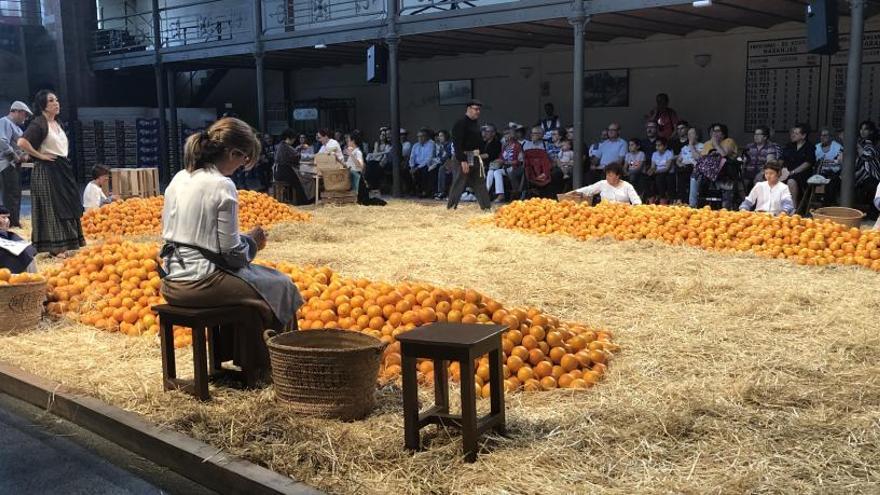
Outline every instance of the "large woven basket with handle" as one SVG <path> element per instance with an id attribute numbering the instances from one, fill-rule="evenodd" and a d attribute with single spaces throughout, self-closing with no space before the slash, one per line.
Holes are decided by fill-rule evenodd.
<path id="1" fill-rule="evenodd" d="M 35 327 L 42 316 L 43 304 L 46 298 L 47 286 L 46 282 L 35 282 L 26 284 L 0 286 L 0 332 L 10 332 L 31 329 Z"/>
<path id="2" fill-rule="evenodd" d="M 360 419 L 369 414 L 376 405 L 375 395 L 381 356 L 385 344 L 377 339 L 357 332 L 325 329 L 321 330 L 298 331 L 279 334 L 268 330 L 264 335 L 270 356 L 274 386 L 277 398 L 289 405 L 296 412 L 307 415 L 346 420 Z"/>

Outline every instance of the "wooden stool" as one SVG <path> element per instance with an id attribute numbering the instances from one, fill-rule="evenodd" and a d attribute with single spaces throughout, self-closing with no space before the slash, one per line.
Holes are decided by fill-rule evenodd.
<path id="1" fill-rule="evenodd" d="M 222 363 L 232 359 L 231 353 L 223 349 L 229 347 L 227 340 L 233 339 L 236 328 L 245 323 L 241 321 L 242 316 L 250 313 L 239 306 L 233 306 L 210 308 L 190 308 L 167 305 L 158 305 L 151 308 L 159 314 L 163 377 L 163 385 L 165 390 L 179 389 L 191 394 L 204 401 L 210 400 L 208 385 L 209 379 L 221 376 L 230 375 L 241 381 L 248 387 L 255 386 L 260 375 L 264 370 L 259 368 L 256 347 L 261 336 L 256 331 L 253 336 L 246 332 L 241 332 L 244 339 L 241 371 L 224 369 Z M 194 380 L 177 379 L 176 369 L 173 326 L 186 327 L 192 329 L 192 339 L 194 370 Z M 228 331 L 221 332 L 221 326 Z"/>
<path id="2" fill-rule="evenodd" d="M 479 435 L 491 429 L 503 434 L 505 425 L 504 389 L 503 380 L 501 334 L 507 327 L 495 325 L 435 323 L 399 335 L 397 339 L 401 342 L 405 436 L 405 448 L 416 450 L 420 448 L 420 429 L 429 424 L 461 427 L 465 457 L 468 462 L 474 462 L 477 456 Z M 491 404 L 491 413 L 478 419 L 476 410 L 475 373 L 474 360 L 489 353 Z M 416 358 L 428 358 L 434 361 L 434 383 L 435 405 L 423 412 L 419 409 Z M 451 415 L 449 411 L 447 361 L 459 361 L 461 373 L 461 415 Z"/>
<path id="3" fill-rule="evenodd" d="M 288 204 L 292 204 L 295 202 L 293 189 L 290 183 L 286 182 L 276 181 L 273 184 L 273 196 L 277 201 Z"/>

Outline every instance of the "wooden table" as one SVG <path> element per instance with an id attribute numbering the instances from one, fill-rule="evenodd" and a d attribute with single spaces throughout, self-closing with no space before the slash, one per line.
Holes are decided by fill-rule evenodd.
<path id="1" fill-rule="evenodd" d="M 501 345 L 501 333 L 508 327 L 497 325 L 457 324 L 443 322 L 420 327 L 396 337 L 401 343 L 405 438 L 405 447 L 417 451 L 420 447 L 420 429 L 429 424 L 460 427 L 462 433 L 465 458 L 468 462 L 475 462 L 478 450 L 477 442 L 480 435 L 491 429 L 503 434 L 505 427 L 504 388 L 503 379 L 503 353 Z M 485 354 L 489 354 L 491 410 L 489 414 L 477 419 L 474 360 Z M 435 404 L 423 412 L 419 409 L 416 369 L 416 358 L 431 358 L 434 363 L 434 382 Z M 461 373 L 461 415 L 451 415 L 449 411 L 447 361 L 459 361 Z"/>

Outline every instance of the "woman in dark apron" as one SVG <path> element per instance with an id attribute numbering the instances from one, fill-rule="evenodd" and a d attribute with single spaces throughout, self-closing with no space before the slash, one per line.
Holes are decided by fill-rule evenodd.
<path id="1" fill-rule="evenodd" d="M 236 342 L 242 332 L 262 332 L 267 329 L 281 330 L 296 327 L 295 313 L 303 302 L 296 287 L 287 276 L 277 271 L 251 263 L 259 250 L 265 247 L 266 235 L 259 227 L 246 234 L 239 233 L 239 204 L 234 182 L 228 178 L 241 168 L 251 169 L 260 153 L 260 145 L 250 126 L 236 118 L 222 118 L 205 131 L 188 137 L 184 152 L 185 169 L 175 175 L 165 192 L 162 224 L 165 243 L 161 252 L 166 273 L 161 292 L 169 304 L 185 307 L 220 307 L 234 305 L 242 308 L 246 328 L 236 328 Z M 259 355 L 266 357 L 265 347 L 261 346 Z M 236 343 L 235 352 L 241 351 Z"/>
<path id="2" fill-rule="evenodd" d="M 32 242 L 37 251 L 64 257 L 67 252 L 86 245 L 80 222 L 83 212 L 79 191 L 68 156 L 68 139 L 57 117 L 60 111 L 60 104 L 56 95 L 48 90 L 42 90 L 36 94 L 34 103 L 36 115 L 18 142 L 19 147 L 36 160 L 31 180 L 32 218 Z"/>

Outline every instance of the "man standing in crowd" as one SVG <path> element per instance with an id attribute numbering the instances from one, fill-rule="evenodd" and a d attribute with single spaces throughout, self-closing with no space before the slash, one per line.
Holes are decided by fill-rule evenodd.
<path id="1" fill-rule="evenodd" d="M 670 147 L 675 155 L 679 156 L 683 148 L 688 145 L 689 141 L 688 136 L 688 132 L 690 128 L 690 124 L 687 121 L 683 120 L 678 122 L 674 138 L 670 140 Z"/>
<path id="2" fill-rule="evenodd" d="M 20 222 L 21 183 L 20 176 L 21 162 L 29 160 L 28 156 L 18 148 L 17 142 L 23 133 L 21 126 L 32 113 L 26 104 L 20 101 L 15 101 L 11 106 L 9 114 L 0 120 L 0 190 L 2 190 L 1 204 L 9 211 L 9 222 L 11 227 L 21 227 Z"/>
<path id="3" fill-rule="evenodd" d="M 551 132 L 554 130 L 561 130 L 561 123 L 558 115 L 555 114 L 554 104 L 550 103 L 546 103 L 544 107 L 545 111 L 545 117 L 539 122 L 539 126 L 542 128 L 543 134 L 543 139 L 548 142 L 551 138 Z"/>
<path id="4" fill-rule="evenodd" d="M 669 97 L 666 93 L 661 93 L 656 96 L 656 107 L 650 111 L 646 119 L 658 126 L 658 136 L 668 140 L 672 137 L 676 129 L 679 119 L 675 110 L 669 108 Z"/>
<path id="5" fill-rule="evenodd" d="M 814 173 L 816 164 L 815 147 L 808 140 L 810 130 L 808 124 L 798 123 L 790 130 L 790 143 L 783 149 L 782 154 L 785 168 L 790 172 L 787 181 L 795 207 L 798 208 L 801 195 L 806 191 L 807 181 Z"/>
<path id="6" fill-rule="evenodd" d="M 645 138 L 641 140 L 641 150 L 648 156 L 654 152 L 659 134 L 658 135 L 659 128 L 656 121 L 647 121 L 645 127 Z"/>
<path id="7" fill-rule="evenodd" d="M 604 178 L 604 169 L 609 165 L 613 163 L 623 164 L 627 150 L 627 142 L 620 137 L 621 126 L 617 123 L 613 122 L 607 127 L 607 139 L 601 142 L 591 154 L 590 158 L 591 162 L 590 176 L 587 178 L 589 183 L 598 182 Z"/>
<path id="8" fill-rule="evenodd" d="M 467 105 L 466 114 L 456 122 L 452 130 L 452 137 L 456 160 L 459 166 L 454 169 L 454 176 L 448 199 L 447 209 L 456 209 L 466 186 L 470 187 L 475 195 L 482 210 L 487 211 L 491 208 L 491 203 L 485 182 L 485 170 L 479 158 L 482 142 L 481 129 L 478 121 L 483 103 L 477 100 L 470 100 Z"/>

